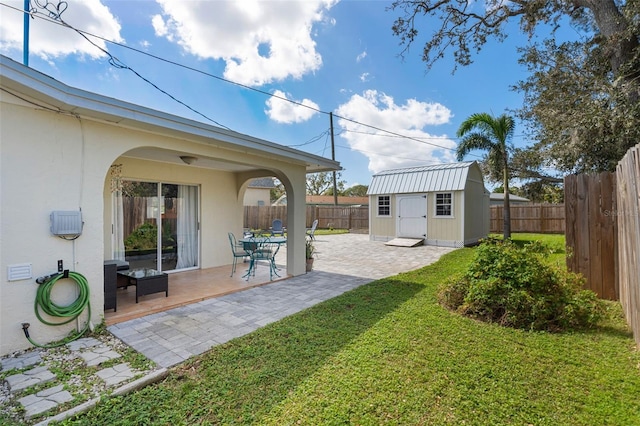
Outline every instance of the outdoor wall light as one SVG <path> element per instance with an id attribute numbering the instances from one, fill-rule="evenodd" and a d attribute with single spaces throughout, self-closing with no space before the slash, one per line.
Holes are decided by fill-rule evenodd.
<path id="1" fill-rule="evenodd" d="M 185 156 L 180 156 L 180 159 L 186 164 L 190 165 L 195 162 L 198 158 L 193 156 L 183 155 Z"/>

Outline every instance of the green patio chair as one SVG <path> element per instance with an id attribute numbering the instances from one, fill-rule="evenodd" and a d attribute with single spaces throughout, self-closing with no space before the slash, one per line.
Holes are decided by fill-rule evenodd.
<path id="1" fill-rule="evenodd" d="M 242 245 L 238 243 L 234 234 L 229 231 L 228 236 L 232 251 L 233 259 L 232 269 L 231 274 L 231 278 L 235 272 L 238 258 L 242 258 L 244 262 L 244 258 L 249 257 L 247 252 Z"/>
<path id="2" fill-rule="evenodd" d="M 247 273 L 243 276 L 248 280 L 251 276 L 255 276 L 255 272 L 259 262 L 262 261 L 266 261 L 269 267 L 270 280 L 273 280 L 273 276 L 280 276 L 277 271 L 277 267 L 275 261 L 275 257 L 280 247 L 280 243 L 272 242 L 269 237 L 258 237 L 249 239 L 249 242 L 245 243 L 245 249 L 249 255 L 250 263 Z"/>

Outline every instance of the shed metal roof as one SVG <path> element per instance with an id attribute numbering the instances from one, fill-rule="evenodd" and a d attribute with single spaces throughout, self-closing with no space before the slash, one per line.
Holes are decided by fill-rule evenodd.
<path id="1" fill-rule="evenodd" d="M 456 163 L 433 165 L 390 170 L 378 173 L 373 176 L 371 184 L 368 190 L 368 195 L 415 193 L 421 193 L 437 191 L 451 191 L 464 190 L 469 170 L 469 168 L 476 162 L 460 162 Z"/>

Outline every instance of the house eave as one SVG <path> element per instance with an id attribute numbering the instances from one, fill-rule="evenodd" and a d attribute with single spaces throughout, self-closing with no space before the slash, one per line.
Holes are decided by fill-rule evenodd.
<path id="1" fill-rule="evenodd" d="M 133 129 L 175 137 L 209 145 L 213 147 L 272 157 L 305 166 L 308 173 L 341 170 L 339 162 L 291 148 L 272 142 L 193 120 L 188 119 L 72 87 L 12 60 L 0 54 L 0 77 L 3 87 L 14 95 L 25 96 L 43 103 L 60 111 Z"/>

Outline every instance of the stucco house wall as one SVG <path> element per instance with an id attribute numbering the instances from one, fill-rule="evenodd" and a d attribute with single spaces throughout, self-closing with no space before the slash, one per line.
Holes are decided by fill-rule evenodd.
<path id="1" fill-rule="evenodd" d="M 266 188 L 262 188 L 248 187 L 245 192 L 243 204 L 246 206 L 270 206 L 270 190 Z"/>
<path id="2" fill-rule="evenodd" d="M 251 181 L 245 191 L 243 205 L 246 206 L 267 206 L 271 205 L 271 189 L 276 187 L 272 178 L 263 178 L 261 179 L 255 179 Z"/>
<path id="3" fill-rule="evenodd" d="M 112 258 L 111 170 L 113 165 L 120 165 L 122 178 L 197 185 L 200 194 L 198 216 L 200 221 L 199 268 L 205 268 L 230 264 L 227 231 L 242 233 L 243 197 L 250 180 L 257 178 L 274 176 L 284 183 L 289 199 L 287 275 L 305 274 L 304 246 L 305 240 L 305 179 L 307 173 L 340 169 L 339 163 L 263 140 L 73 88 L 0 55 L 0 237 L 0 355 L 31 347 L 22 330 L 22 323 L 30 323 L 29 332 L 33 340 L 42 344 L 62 339 L 75 329 L 76 323 L 55 327 L 42 324 L 35 315 L 34 304 L 38 287 L 35 279 L 56 272 L 59 259 L 63 261 L 65 269 L 78 272 L 86 277 L 90 288 L 91 322 L 97 326 L 104 317 L 103 260 Z M 82 233 L 76 240 L 65 240 L 51 234 L 49 214 L 58 211 L 81 211 L 83 223 Z M 61 280 L 54 287 L 51 298 L 64 307 L 75 300 L 78 289 L 72 280 Z M 198 160 L 189 166 L 179 159 L 181 155 L 193 156 Z M 10 278 L 10 271 L 27 271 Z M 84 323 L 86 318 L 84 313 L 79 322 Z"/>

